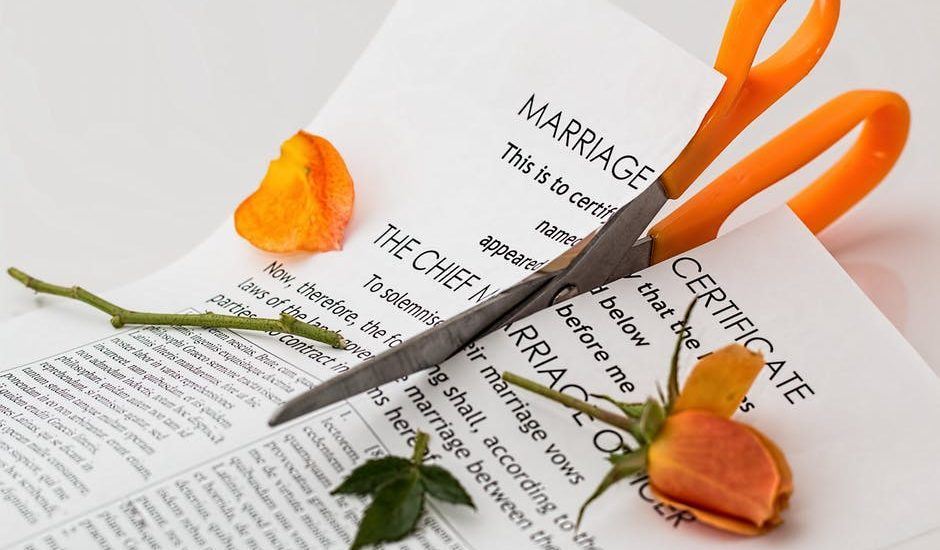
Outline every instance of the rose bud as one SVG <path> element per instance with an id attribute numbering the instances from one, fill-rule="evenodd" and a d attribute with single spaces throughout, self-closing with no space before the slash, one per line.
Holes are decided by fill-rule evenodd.
<path id="1" fill-rule="evenodd" d="M 751 427 L 730 419 L 764 364 L 762 356 L 732 344 L 702 359 L 690 374 L 663 425 L 648 449 L 646 468 L 653 491 L 660 500 L 677 508 L 691 512 L 699 521 L 732 532 L 748 535 L 761 534 L 781 522 L 780 512 L 786 507 L 793 488 L 791 471 L 783 454 L 771 440 Z"/>

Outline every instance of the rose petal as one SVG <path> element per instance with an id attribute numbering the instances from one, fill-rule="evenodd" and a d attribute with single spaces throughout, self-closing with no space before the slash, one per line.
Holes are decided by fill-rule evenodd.
<path id="1" fill-rule="evenodd" d="M 794 489 L 792 471 L 785 456 L 780 448 L 764 434 L 752 427 L 746 426 L 749 429 L 757 436 L 758 436 L 771 455 L 774 460 L 781 477 L 780 486 L 775 504 L 775 508 L 778 514 L 788 506 L 790 497 Z"/>
<path id="2" fill-rule="evenodd" d="M 353 181 L 340 154 L 326 139 L 300 131 L 281 146 L 281 156 L 270 163 L 268 170 L 258 189 L 240 204 L 235 213 L 235 223 L 237 232 L 257 247 L 272 252 L 291 252 L 301 250 L 314 252 L 340 249 L 345 228 L 350 218 L 354 199 Z"/>
<path id="3" fill-rule="evenodd" d="M 736 522 L 751 523 L 758 532 L 779 521 L 779 499 L 784 476 L 778 467 L 775 455 L 764 443 L 765 438 L 745 425 L 706 411 L 690 410 L 670 416 L 649 449 L 647 469 L 652 487 L 671 502 L 681 503 L 693 512 L 697 510 Z"/>
<path id="4" fill-rule="evenodd" d="M 686 380 L 678 397 L 673 404 L 671 412 L 680 412 L 686 410 L 706 410 L 723 417 L 729 417 L 734 413 L 754 381 L 764 364 L 762 355 L 750 351 L 737 343 L 718 350 L 700 360 L 695 366 Z"/>
<path id="5" fill-rule="evenodd" d="M 687 511 L 693 515 L 696 520 L 716 528 L 732 533 L 749 536 L 754 536 L 762 534 L 774 526 L 770 525 L 760 528 L 749 522 L 714 513 L 683 503 L 673 500 L 662 494 L 654 488 L 651 487 L 654 497 L 658 500 L 678 510 Z"/>

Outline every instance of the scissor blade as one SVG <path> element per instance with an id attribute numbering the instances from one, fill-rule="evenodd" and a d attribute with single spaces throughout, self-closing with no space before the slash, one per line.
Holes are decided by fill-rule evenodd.
<path id="1" fill-rule="evenodd" d="M 615 213 L 597 232 L 593 238 L 558 276 L 539 289 L 531 298 L 500 321 L 500 325 L 509 323 L 546 308 L 563 299 L 568 299 L 633 273 L 648 266 L 650 262 L 648 252 L 644 263 L 643 251 L 650 250 L 651 245 L 641 235 L 668 199 L 663 185 L 658 179 L 638 196 Z M 633 251 L 633 245 L 640 245 Z"/>
<path id="2" fill-rule="evenodd" d="M 647 236 L 636 241 L 623 256 L 622 260 L 611 273 L 605 284 L 610 283 L 633 274 L 649 267 L 652 265 L 652 250 L 654 241 L 651 237 Z"/>
<path id="3" fill-rule="evenodd" d="M 328 380 L 292 399 L 279 409 L 269 421 L 269 425 L 275 426 L 300 416 L 440 363 L 451 357 L 472 340 L 499 326 L 494 324 L 554 276 L 550 274 L 537 274 L 489 299 L 409 339 L 403 343 Z"/>

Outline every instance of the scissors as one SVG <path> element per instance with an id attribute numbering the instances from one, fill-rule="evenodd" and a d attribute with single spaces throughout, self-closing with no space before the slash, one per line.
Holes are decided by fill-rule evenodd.
<path id="1" fill-rule="evenodd" d="M 550 272 L 539 272 L 483 302 L 288 401 L 269 421 L 271 427 L 446 361 L 475 339 L 535 312 L 645 268 L 713 239 L 731 212 L 754 195 L 807 164 L 857 126 L 865 122 L 853 146 L 820 177 L 787 202 L 813 233 L 825 228 L 874 188 L 894 165 L 905 144 L 910 120 L 907 104 L 898 94 L 882 91 L 851 91 L 831 100 L 740 161 L 639 238 L 668 199 L 678 199 L 709 164 L 752 121 L 804 77 L 823 54 L 833 34 L 839 10 L 839 0 L 815 0 L 803 23 L 779 50 L 760 64 L 752 65 L 762 38 L 784 0 L 736 0 L 726 28 L 715 66 L 728 79 L 697 132 L 678 158 L 652 185 L 614 214 L 584 245 L 552 262 Z"/>

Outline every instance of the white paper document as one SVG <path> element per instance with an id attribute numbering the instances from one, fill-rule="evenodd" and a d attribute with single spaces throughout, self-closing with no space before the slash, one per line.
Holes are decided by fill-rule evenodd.
<path id="1" fill-rule="evenodd" d="M 268 428 L 267 417 L 288 399 L 521 280 L 582 238 L 658 177 L 689 140 L 723 83 L 720 75 L 618 9 L 603 2 L 487 1 L 458 4 L 401 0 L 354 69 L 307 130 L 329 138 L 344 156 L 356 185 L 356 206 L 342 251 L 308 256 L 274 256 L 254 250 L 226 225 L 197 250 L 164 271 L 106 296 L 123 307 L 158 311 L 204 311 L 273 318 L 282 312 L 341 332 L 351 342 L 342 352 L 289 335 L 165 327 L 111 328 L 101 313 L 69 300 L 43 296 L 46 307 L 0 326 L 0 548 L 344 548 L 352 540 L 365 500 L 328 495 L 343 477 L 369 457 L 409 453 L 415 430 L 430 432 L 433 460 L 453 471 L 474 497 L 478 511 L 431 503 L 418 533 L 401 548 L 619 548 L 626 542 L 688 546 L 729 540 L 650 499 L 642 477 L 625 482 L 594 504 L 580 533 L 572 529 L 577 509 L 605 472 L 604 451 L 617 444 L 618 434 L 548 402 L 499 386 L 499 371 L 512 370 L 574 394 L 589 391 L 643 399 L 664 376 L 678 314 L 695 295 L 702 300 L 690 329 L 702 352 L 737 339 L 765 352 L 769 366 L 749 396 L 742 419 L 757 425 L 785 449 L 795 470 L 796 494 L 782 530 L 751 543 L 886 545 L 934 527 L 940 492 L 928 469 L 940 449 L 929 430 L 940 418 L 940 388 L 931 372 L 788 211 L 775 214 L 689 254 L 498 331 L 443 365 L 277 428 Z M 686 371 L 697 350 L 684 355 Z"/>

